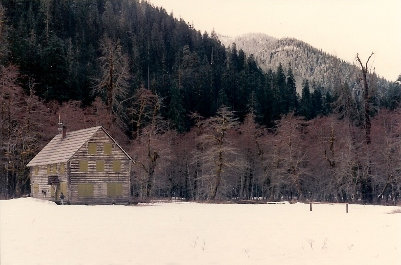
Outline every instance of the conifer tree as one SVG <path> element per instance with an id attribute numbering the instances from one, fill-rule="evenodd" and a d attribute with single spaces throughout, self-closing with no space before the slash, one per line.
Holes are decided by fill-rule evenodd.
<path id="1" fill-rule="evenodd" d="M 259 123 L 264 125 L 271 126 L 273 119 L 276 115 L 274 112 L 274 108 L 275 104 L 273 89 L 273 73 L 270 69 L 267 74 L 265 74 L 263 86 L 259 87 L 256 91 L 255 95 L 256 107 L 255 106 L 256 119 Z"/>
<path id="2" fill-rule="evenodd" d="M 311 99 L 312 109 L 311 114 L 312 114 L 311 118 L 313 118 L 317 116 L 322 114 L 323 110 L 323 102 L 322 97 L 321 90 L 318 86 L 317 88 L 315 88 L 312 94 Z"/>
<path id="3" fill-rule="evenodd" d="M 304 116 L 307 120 L 311 119 L 312 115 L 312 103 L 310 91 L 309 84 L 308 80 L 304 80 L 303 85 L 302 93 L 302 97 L 300 103 L 300 115 Z"/>
<path id="4" fill-rule="evenodd" d="M 276 90 L 278 94 L 278 106 L 279 112 L 280 114 L 284 114 L 288 113 L 289 109 L 288 92 L 287 90 L 286 79 L 282 65 L 280 63 L 277 69 L 275 80 L 275 84 Z"/>
<path id="5" fill-rule="evenodd" d="M 9 53 L 7 37 L 7 33 L 5 19 L 5 8 L 0 4 L 0 66 L 7 58 Z"/>
<path id="6" fill-rule="evenodd" d="M 184 120 L 185 110 L 182 104 L 182 98 L 181 94 L 179 90 L 176 86 L 172 86 L 170 90 L 171 96 L 170 103 L 168 109 L 168 116 L 172 123 L 172 127 L 176 129 L 179 132 L 183 132 L 185 129 L 185 125 Z"/>
<path id="7" fill-rule="evenodd" d="M 328 91 L 327 91 L 323 99 L 323 105 L 322 114 L 327 116 L 328 115 L 332 113 L 332 105 L 334 101 L 332 94 Z"/>
<path id="8" fill-rule="evenodd" d="M 297 94 L 296 89 L 296 85 L 295 80 L 291 67 L 289 67 L 287 76 L 287 80 L 286 85 L 287 83 L 288 101 L 288 107 L 290 112 L 295 111 L 298 107 Z"/>

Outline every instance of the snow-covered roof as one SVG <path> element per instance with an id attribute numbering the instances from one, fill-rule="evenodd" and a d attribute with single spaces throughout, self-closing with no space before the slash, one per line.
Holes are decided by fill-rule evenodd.
<path id="1" fill-rule="evenodd" d="M 117 145 L 125 154 L 131 161 L 131 158 L 104 129 L 100 125 L 95 127 L 69 132 L 67 132 L 66 136 L 63 140 L 61 134 L 56 135 L 30 162 L 26 165 L 29 167 L 41 165 L 51 164 L 67 162 L 78 150 L 80 148 L 100 129 L 104 131 Z"/>

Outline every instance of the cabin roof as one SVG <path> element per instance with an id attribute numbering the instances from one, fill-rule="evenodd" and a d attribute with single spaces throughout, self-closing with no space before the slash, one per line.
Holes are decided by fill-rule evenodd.
<path id="1" fill-rule="evenodd" d="M 130 156 L 126 153 L 110 135 L 104 130 L 102 126 L 93 127 L 70 132 L 67 132 L 66 137 L 62 140 L 62 135 L 59 133 L 27 164 L 28 167 L 42 165 L 58 163 L 68 162 L 78 150 L 80 148 L 99 130 L 102 129 L 124 153 L 130 160 L 132 160 Z"/>

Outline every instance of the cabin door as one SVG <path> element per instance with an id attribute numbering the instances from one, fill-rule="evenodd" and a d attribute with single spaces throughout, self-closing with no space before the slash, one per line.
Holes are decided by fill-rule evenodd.
<path id="1" fill-rule="evenodd" d="M 50 187 L 51 199 L 53 199 L 55 201 L 59 200 L 60 192 L 60 184 L 59 177 L 55 175 L 56 176 L 48 176 L 48 185 L 50 185 Z"/>
<path id="2" fill-rule="evenodd" d="M 59 200 L 60 194 L 60 185 L 59 183 L 57 184 L 52 184 L 51 187 L 51 195 L 52 199 L 56 200 L 55 201 Z"/>

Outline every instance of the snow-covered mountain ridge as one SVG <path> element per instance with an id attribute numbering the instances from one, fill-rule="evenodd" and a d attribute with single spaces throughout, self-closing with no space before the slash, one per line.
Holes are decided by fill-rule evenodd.
<path id="1" fill-rule="evenodd" d="M 237 49 L 241 49 L 248 55 L 253 54 L 258 64 L 263 70 L 268 71 L 269 69 L 276 70 L 280 63 L 286 71 L 291 66 L 297 82 L 298 89 L 301 85 L 303 80 L 306 79 L 329 90 L 333 90 L 338 84 L 347 82 L 351 88 L 356 89 L 360 88 L 360 69 L 355 65 L 340 59 L 338 57 L 331 55 L 304 42 L 293 38 L 286 38 L 278 39 L 262 33 L 251 33 L 232 38 L 225 36 L 221 36 L 220 41 L 227 47 L 235 43 Z M 385 89 L 388 85 L 388 81 L 381 78 L 377 78 L 379 88 Z"/>

